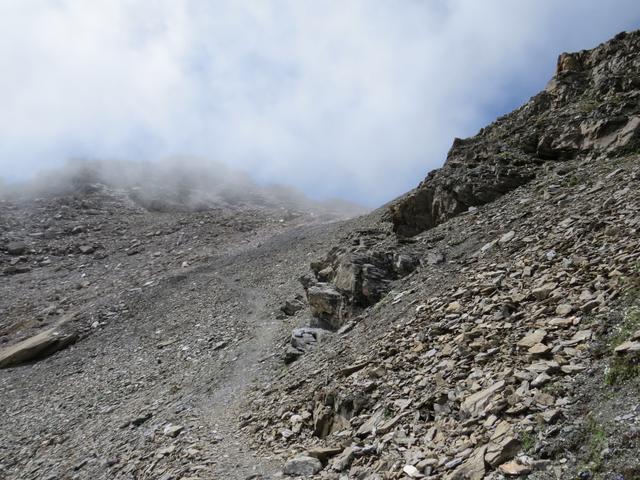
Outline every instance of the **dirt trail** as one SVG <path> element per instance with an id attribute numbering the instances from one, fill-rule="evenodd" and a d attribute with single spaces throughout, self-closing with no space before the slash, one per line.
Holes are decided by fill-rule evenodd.
<path id="1" fill-rule="evenodd" d="M 198 267 L 176 272 L 142 291 L 130 307 L 129 315 L 106 326 L 68 349 L 36 364 L 0 371 L 0 414 L 5 419 L 0 446 L 0 469 L 10 479 L 90 478 L 95 479 L 219 479 L 268 478 L 281 467 L 279 460 L 256 457 L 239 431 L 241 404 L 252 383 L 268 381 L 280 367 L 281 343 L 293 325 L 274 316 L 284 299 L 300 291 L 297 279 L 306 267 L 310 253 L 323 251 L 339 224 L 298 226 L 272 236 L 267 235 L 243 246 L 231 245 Z"/>

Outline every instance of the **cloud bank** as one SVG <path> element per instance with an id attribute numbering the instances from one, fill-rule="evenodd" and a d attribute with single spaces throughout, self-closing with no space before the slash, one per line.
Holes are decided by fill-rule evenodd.
<path id="1" fill-rule="evenodd" d="M 441 165 L 454 136 L 469 136 L 500 114 L 505 113 L 539 91 L 551 76 L 558 52 L 590 48 L 620 31 L 638 28 L 640 5 L 636 0 L 519 0 L 422 0 L 246 0 L 242 1 L 98 0 L 0 0 L 0 177 L 20 179 L 73 158 L 107 158 L 149 160 L 182 154 L 209 158 L 246 171 L 260 181 L 294 184 L 316 198 L 341 197 L 376 206 L 413 187 L 428 171 Z"/>

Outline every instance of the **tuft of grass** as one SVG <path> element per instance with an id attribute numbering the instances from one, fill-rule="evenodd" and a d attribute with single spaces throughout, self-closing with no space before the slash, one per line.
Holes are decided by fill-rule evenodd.
<path id="1" fill-rule="evenodd" d="M 602 451 L 607 447 L 607 433 L 603 426 L 591 416 L 588 419 L 586 427 L 586 442 L 588 458 L 589 468 L 592 472 L 597 472 L 601 470 L 603 466 L 603 460 Z"/>
<path id="2" fill-rule="evenodd" d="M 519 437 L 521 443 L 522 449 L 525 453 L 529 454 L 533 452 L 536 442 L 535 436 L 532 432 L 526 431 L 521 431 Z"/>
<path id="3" fill-rule="evenodd" d="M 568 180 L 568 185 L 572 187 L 575 186 L 579 185 L 581 182 L 579 178 L 574 174 L 575 175 L 571 175 Z"/>
<path id="4" fill-rule="evenodd" d="M 633 355 L 620 357 L 614 355 L 611 359 L 605 371 L 605 384 L 611 386 L 619 385 L 633 378 L 640 376 L 640 362 L 638 357 Z M 611 353 L 618 346 L 630 338 L 636 331 L 640 330 L 640 309 L 635 306 L 627 310 L 617 329 L 609 338 L 607 343 L 607 347 Z"/>
<path id="5" fill-rule="evenodd" d="M 615 357 L 608 366 L 605 373 L 605 384 L 611 386 L 619 385 L 633 378 L 640 376 L 640 365 L 636 358 L 619 357 Z"/>
<path id="6" fill-rule="evenodd" d="M 640 308 L 636 307 L 631 307 L 626 313 L 623 318 L 623 319 L 616 332 L 611 335 L 608 342 L 609 348 L 612 350 L 631 337 L 631 335 L 640 329 Z"/>
<path id="7" fill-rule="evenodd" d="M 582 101 L 577 105 L 577 110 L 582 113 L 587 114 L 598 108 L 599 104 L 598 102 L 592 99 L 586 99 Z"/>

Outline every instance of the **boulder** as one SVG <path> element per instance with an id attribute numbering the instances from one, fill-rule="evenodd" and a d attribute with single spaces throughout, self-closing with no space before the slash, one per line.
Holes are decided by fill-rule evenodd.
<path id="1" fill-rule="evenodd" d="M 465 399 L 460 408 L 460 410 L 468 416 L 477 416 L 481 414 L 483 410 L 490 402 L 494 395 L 496 395 L 505 385 L 505 381 L 502 380 L 495 383 L 489 387 L 476 393 L 471 395 Z"/>
<path id="2" fill-rule="evenodd" d="M 63 333 L 54 328 L 48 330 L 10 346 L 0 350 L 0 368 L 6 368 L 16 366 L 31 361 L 40 359 L 48 356 L 60 350 L 65 348 L 77 340 L 77 335 L 70 333 L 71 334 Z"/>
<path id="3" fill-rule="evenodd" d="M 485 460 L 485 453 L 487 449 L 487 446 L 483 446 L 476 449 L 466 461 L 456 468 L 451 477 L 451 480 L 482 480 L 485 476 L 486 471 Z"/>
<path id="4" fill-rule="evenodd" d="M 23 242 L 19 241 L 15 241 L 9 243 L 6 248 L 8 254 L 11 255 L 19 255 L 23 254 L 26 250 L 26 244 Z"/>
<path id="5" fill-rule="evenodd" d="M 286 475 L 293 476 L 310 476 L 314 475 L 322 470 L 322 465 L 319 459 L 310 456 L 302 455 L 293 458 L 287 461 L 282 472 Z"/>
<path id="6" fill-rule="evenodd" d="M 284 304 L 281 308 L 281 310 L 284 314 L 288 316 L 292 316 L 296 314 L 296 313 L 304 308 L 304 304 L 303 300 L 301 296 L 297 295 L 294 299 L 286 300 Z"/>
<path id="7" fill-rule="evenodd" d="M 343 315 L 343 297 L 332 285 L 319 283 L 309 287 L 307 291 L 307 297 L 310 307 L 312 315 L 323 323 L 329 330 L 336 330 L 342 326 L 344 318 Z"/>

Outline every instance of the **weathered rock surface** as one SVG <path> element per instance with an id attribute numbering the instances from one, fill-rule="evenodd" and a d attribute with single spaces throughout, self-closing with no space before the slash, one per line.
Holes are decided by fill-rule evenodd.
<path id="1" fill-rule="evenodd" d="M 345 449 L 318 474 L 322 478 L 336 478 L 337 473 L 353 478 L 496 478 L 528 475 L 534 479 L 586 477 L 595 448 L 615 473 L 640 470 L 634 449 L 638 448 L 636 390 L 640 376 L 635 353 L 640 317 L 625 310 L 638 302 L 640 234 L 640 158 L 634 126 L 640 87 L 632 81 L 639 73 L 640 32 L 630 33 L 576 57 L 562 55 L 556 77 L 547 90 L 469 140 L 455 142 L 444 169 L 432 174 L 415 192 L 396 202 L 378 227 L 348 235 L 321 260 L 311 265 L 315 278 L 305 283 L 329 285 L 343 296 L 343 326 L 319 348 L 300 358 L 294 370 L 264 390 L 258 390 L 247 403 L 254 412 L 255 444 L 258 449 L 301 452 L 339 443 Z M 372 302 L 363 290 L 366 265 L 373 265 L 385 280 Z M 287 437 L 277 434 L 291 416 L 305 418 L 298 433 Z M 400 255 L 421 260 L 404 274 L 393 268 Z M 286 393 L 283 404 L 271 409 L 262 394 Z M 585 410 L 604 424 L 585 424 Z M 614 318 L 628 318 L 629 326 L 617 328 Z M 393 221 L 396 235 L 384 229 L 385 219 Z M 603 131 L 581 127 L 598 121 Z M 291 375 L 301 380 L 291 389 Z"/>
<path id="2" fill-rule="evenodd" d="M 32 366 L 0 370 L 2 428 L 0 474 L 4 478 L 277 478 L 283 474 L 331 479 L 394 480 L 399 478 L 474 479 L 529 475 L 529 479 L 592 478 L 597 469 L 614 478 L 633 478 L 640 470 L 638 333 L 640 296 L 640 156 L 636 141 L 640 33 L 635 31 L 588 52 L 561 55 L 556 76 L 543 93 L 470 139 L 456 141 L 444 168 L 392 207 L 390 217 L 380 211 L 344 224 L 317 224 L 315 215 L 233 206 L 176 213 L 177 199 L 139 201 L 100 186 L 25 206 L 3 201 L 1 246 L 21 238 L 28 247 L 17 255 L 0 248 L 3 271 L 2 337 L 7 349 L 52 327 L 59 318 L 80 305 L 87 307 L 74 325 L 86 339 Z M 299 297 L 286 316 L 279 310 L 301 292 L 297 279 L 301 277 L 309 309 L 297 310 Z M 289 356 L 296 364 L 283 364 L 280 354 L 285 345 Z"/>
<path id="3" fill-rule="evenodd" d="M 635 53 L 640 49 L 638 34 L 620 34 L 612 40 L 592 50 L 560 55 L 555 76 L 544 91 L 535 96 L 526 104 L 480 131 L 474 138 L 455 140 L 442 169 L 432 171 L 415 190 L 392 205 L 389 214 L 395 229 L 400 235 L 415 235 L 469 209 L 473 206 L 483 205 L 528 182 L 538 174 L 546 161 L 561 161 L 587 155 L 614 155 L 636 150 L 640 142 L 640 108 L 637 100 L 640 69 Z"/>
<path id="4" fill-rule="evenodd" d="M 43 332 L 8 347 L 0 348 L 0 368 L 4 368 L 13 367 L 18 365 L 45 357 L 65 348 L 73 343 L 77 340 L 77 334 L 73 333 L 65 333 L 56 328 L 43 331 Z"/>
<path id="5" fill-rule="evenodd" d="M 309 456 L 298 456 L 287 461 L 283 470 L 286 475 L 295 476 L 302 476 L 304 477 L 311 476 L 319 472 L 322 468 L 321 462 L 316 458 Z"/>

